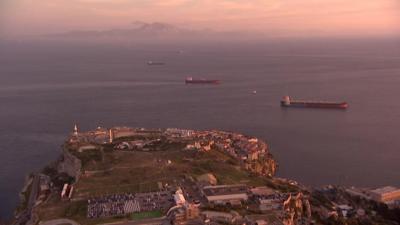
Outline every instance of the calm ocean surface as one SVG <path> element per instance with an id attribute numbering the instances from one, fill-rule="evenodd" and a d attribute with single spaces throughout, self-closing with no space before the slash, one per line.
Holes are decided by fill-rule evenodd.
<path id="1" fill-rule="evenodd" d="M 121 125 L 140 127 L 174 127 L 196 129 L 219 129 L 239 132 L 256 136 L 268 142 L 275 157 L 280 164 L 278 176 L 294 179 L 308 185 L 336 184 L 375 187 L 385 185 L 400 185 L 400 70 L 400 48 L 398 44 L 380 41 L 351 44 L 329 43 L 280 43 L 252 45 L 228 45 L 120 47 L 71 46 L 17 45 L 1 45 L 0 64 L 0 218 L 9 218 L 18 201 L 18 194 L 28 173 L 40 169 L 60 154 L 60 146 L 76 122 L 82 130 Z M 346 111 L 309 109 L 280 109 L 279 100 L 286 94 L 303 99 L 348 101 L 351 107 Z M 223 84 L 215 86 L 188 86 L 183 83 L 186 76 L 221 79 Z M 147 66 L 147 60 L 164 61 L 166 66 Z"/>

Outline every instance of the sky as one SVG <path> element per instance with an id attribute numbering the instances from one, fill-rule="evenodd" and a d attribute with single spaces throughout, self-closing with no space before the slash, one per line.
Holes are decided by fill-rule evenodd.
<path id="1" fill-rule="evenodd" d="M 273 36 L 297 37 L 302 36 L 398 36 L 400 32 L 400 0 L 395 0 L 0 0 L 0 36 L 11 37 L 18 37 L 62 32 L 74 30 L 99 30 L 117 28 L 129 28 L 133 22 L 137 21 L 170 23 L 181 27 L 193 29 L 212 29 L 218 31 L 241 31 L 262 33 Z"/>

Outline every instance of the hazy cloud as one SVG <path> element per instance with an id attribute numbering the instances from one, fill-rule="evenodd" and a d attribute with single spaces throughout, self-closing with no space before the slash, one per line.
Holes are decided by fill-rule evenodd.
<path id="1" fill-rule="evenodd" d="M 187 27 L 200 28 L 210 28 L 220 30 L 244 30 L 270 33 L 278 35 L 294 36 L 306 33 L 313 35 L 394 35 L 400 33 L 400 6 L 398 0 L 322 0 L 186 0 L 3 0 L 0 4 L 0 31 L 9 35 L 16 35 L 39 34 L 80 29 L 106 29 L 130 26 L 130 22 L 138 20 L 150 22 L 160 21 Z"/>

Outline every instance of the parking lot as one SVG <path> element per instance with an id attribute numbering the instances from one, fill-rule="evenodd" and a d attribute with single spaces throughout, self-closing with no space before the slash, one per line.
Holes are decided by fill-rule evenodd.
<path id="1" fill-rule="evenodd" d="M 173 193 L 169 191 L 162 191 L 160 192 L 138 193 L 134 194 L 130 193 L 109 195 L 97 198 L 92 198 L 88 200 L 88 206 L 87 217 L 92 218 L 109 217 L 114 216 L 123 215 L 136 212 L 159 211 L 163 212 L 167 210 L 174 205 Z"/>

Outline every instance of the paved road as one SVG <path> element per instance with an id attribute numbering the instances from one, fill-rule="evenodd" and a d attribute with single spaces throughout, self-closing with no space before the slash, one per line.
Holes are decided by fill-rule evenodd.
<path id="1" fill-rule="evenodd" d="M 133 221 L 125 221 L 112 223 L 104 224 L 102 225 L 159 225 L 163 224 L 166 220 L 166 218 L 164 217 L 159 217 L 161 218 L 156 218 L 148 219 Z"/>
<path id="2" fill-rule="evenodd" d="M 39 225 L 80 225 L 77 222 L 69 219 L 56 219 L 52 220 L 46 221 L 39 223 Z"/>

